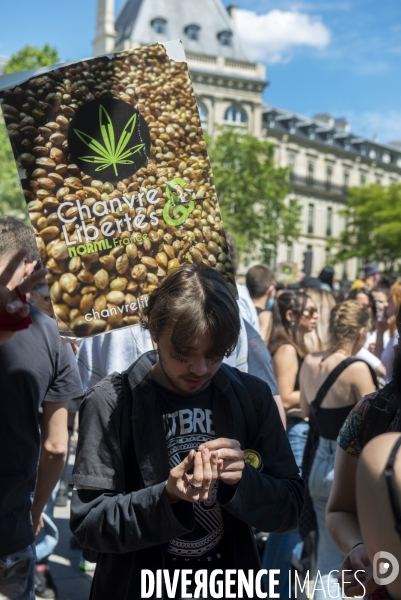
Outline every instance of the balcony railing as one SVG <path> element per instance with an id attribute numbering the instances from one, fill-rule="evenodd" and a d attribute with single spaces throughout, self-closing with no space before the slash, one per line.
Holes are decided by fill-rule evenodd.
<path id="1" fill-rule="evenodd" d="M 336 196 L 345 196 L 347 192 L 347 187 L 333 184 L 328 181 L 322 181 L 306 176 L 301 176 L 290 172 L 290 182 L 295 186 L 304 188 L 310 191 L 321 192 Z"/>

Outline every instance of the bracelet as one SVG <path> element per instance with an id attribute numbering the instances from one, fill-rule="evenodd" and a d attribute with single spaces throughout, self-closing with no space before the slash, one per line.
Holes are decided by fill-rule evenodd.
<path id="1" fill-rule="evenodd" d="M 355 548 L 360 545 L 364 545 L 364 542 L 360 542 L 356 544 L 352 547 L 351 551 Z"/>

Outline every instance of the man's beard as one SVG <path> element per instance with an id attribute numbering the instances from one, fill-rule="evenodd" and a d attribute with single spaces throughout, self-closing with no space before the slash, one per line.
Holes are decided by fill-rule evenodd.
<path id="1" fill-rule="evenodd" d="M 160 348 L 159 351 L 159 363 L 163 373 L 175 391 L 181 394 L 195 394 L 204 389 L 210 382 L 212 378 L 208 372 L 206 377 L 197 378 L 191 377 L 194 379 L 202 379 L 202 384 L 198 387 L 192 391 L 185 388 L 184 389 L 178 386 L 176 382 L 180 383 L 181 380 L 184 387 L 185 383 L 183 380 L 183 376 L 180 376 L 175 379 L 173 379 L 169 372 L 166 370 L 163 359 L 160 353 Z M 190 375 L 184 379 L 191 379 Z"/>

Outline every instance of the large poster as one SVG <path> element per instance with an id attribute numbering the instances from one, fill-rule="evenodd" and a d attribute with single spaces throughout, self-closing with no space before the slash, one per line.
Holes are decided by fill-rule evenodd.
<path id="1" fill-rule="evenodd" d="M 235 284 L 198 110 L 181 43 L 171 42 L 84 61 L 53 69 L 2 91 L 2 109 L 17 163 L 31 220 L 36 231 L 41 260 L 49 270 L 48 283 L 54 308 L 64 335 L 84 337 L 135 324 L 149 295 L 169 272 L 186 262 L 203 262 L 219 270 L 231 284 Z"/>

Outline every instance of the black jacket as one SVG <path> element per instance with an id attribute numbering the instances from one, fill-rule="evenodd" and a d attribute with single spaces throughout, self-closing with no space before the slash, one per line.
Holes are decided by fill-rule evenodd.
<path id="1" fill-rule="evenodd" d="M 158 360 L 156 351 L 145 354 L 124 374 L 113 373 L 91 389 L 81 407 L 80 430 L 76 461 L 70 485 L 99 487 L 102 491 L 80 489 L 73 492 L 71 520 L 71 530 L 83 547 L 100 553 L 91 592 L 91 600 L 140 600 L 140 569 L 161 569 L 169 540 L 181 537 L 194 528 L 193 504 L 185 501 L 170 503 L 164 487 L 169 473 L 164 429 L 155 391 L 150 382 L 150 368 Z M 260 569 L 258 554 L 250 526 L 269 532 L 283 532 L 295 528 L 302 509 L 304 488 L 274 400 L 267 385 L 258 379 L 223 364 L 214 377 L 213 419 L 216 436 L 240 440 L 242 449 L 251 448 L 260 453 L 264 467 L 259 471 L 246 463 L 241 480 L 236 489 L 219 481 L 217 499 L 222 509 L 225 531 L 226 545 L 229 549 L 231 569 Z"/>

